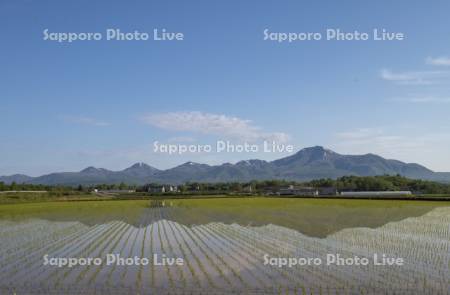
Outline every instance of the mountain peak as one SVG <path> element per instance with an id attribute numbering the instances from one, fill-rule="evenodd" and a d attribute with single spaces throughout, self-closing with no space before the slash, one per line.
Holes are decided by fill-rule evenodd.
<path id="1" fill-rule="evenodd" d="M 92 167 L 94 166 L 90 166 L 80 171 L 82 173 L 93 173 L 98 172 L 103 170 L 105 169 L 100 168 Z"/>
<path id="2" fill-rule="evenodd" d="M 322 146 L 312 146 L 314 147 L 309 147 L 301 149 L 298 153 L 304 152 L 317 153 L 338 154 L 330 149 L 325 148 Z"/>
<path id="3" fill-rule="evenodd" d="M 267 161 L 256 159 L 251 159 L 249 160 L 242 160 L 236 163 L 236 165 L 241 166 L 245 166 L 260 165 L 268 162 L 265 162 Z"/>
<path id="4" fill-rule="evenodd" d="M 202 165 L 202 164 L 190 161 L 186 162 L 180 166 L 195 166 Z"/>
<path id="5" fill-rule="evenodd" d="M 138 162 L 134 164 L 126 169 L 124 170 L 133 169 L 147 169 L 149 168 L 154 169 L 154 168 L 143 162 Z"/>
<path id="6" fill-rule="evenodd" d="M 327 161 L 340 155 L 329 149 L 327 149 L 321 146 L 313 146 L 315 147 L 311 147 L 305 148 L 296 153 L 293 157 L 302 159 L 306 161 L 306 162 L 315 161 Z"/>
<path id="7" fill-rule="evenodd" d="M 136 176 L 142 178 L 153 176 L 155 173 L 159 172 L 159 170 L 149 165 L 142 162 L 138 162 L 127 168 L 122 171 L 128 175 L 131 175 Z"/>

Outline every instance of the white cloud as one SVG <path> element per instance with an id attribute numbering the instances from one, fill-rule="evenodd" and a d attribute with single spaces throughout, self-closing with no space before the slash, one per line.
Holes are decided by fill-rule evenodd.
<path id="1" fill-rule="evenodd" d="M 223 138 L 230 138 L 252 142 L 267 140 L 281 143 L 289 141 L 289 135 L 281 132 L 265 132 L 259 127 L 254 125 L 252 121 L 220 114 L 216 114 L 199 112 L 168 112 L 170 113 L 152 114 L 148 115 L 141 118 L 143 122 L 167 130 L 193 132 L 205 134 L 221 136 Z"/>
<path id="2" fill-rule="evenodd" d="M 450 72 L 446 71 L 421 71 L 399 72 L 393 72 L 388 69 L 383 69 L 380 73 L 380 77 L 384 80 L 399 84 L 416 85 L 426 85 L 435 84 L 441 82 L 450 78 Z"/>
<path id="3" fill-rule="evenodd" d="M 82 116 L 62 116 L 61 119 L 67 122 L 71 123 L 87 125 L 93 126 L 97 126 L 102 127 L 109 126 L 110 124 L 104 121 L 98 120 L 94 118 Z"/>
<path id="4" fill-rule="evenodd" d="M 450 66 L 450 57 L 446 57 L 442 56 L 441 57 L 437 57 L 435 58 L 431 57 L 427 57 L 426 60 L 425 60 L 428 65 L 441 66 Z"/>

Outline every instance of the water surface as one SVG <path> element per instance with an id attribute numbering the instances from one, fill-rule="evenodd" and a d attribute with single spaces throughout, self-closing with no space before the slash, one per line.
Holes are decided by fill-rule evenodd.
<path id="1" fill-rule="evenodd" d="M 248 199 L 168 200 L 156 202 L 144 201 L 116 201 L 25 204 L 0 206 L 0 293 L 35 294 L 92 294 L 179 294 L 204 292 L 218 294 L 238 293 L 297 294 L 341 294 L 381 294 L 388 293 L 445 294 L 449 293 L 450 233 L 450 207 L 445 203 L 437 202 L 252 198 Z M 402 266 L 313 265 L 309 266 L 279 267 L 264 264 L 264 257 L 288 257 L 319 258 L 326 262 L 326 255 L 332 253 L 347 258 L 358 256 L 372 258 L 376 254 L 403 258 L 405 262 Z M 125 257 L 153 258 L 153 254 L 171 258 L 180 257 L 184 262 L 183 266 L 139 265 L 78 265 L 70 268 L 44 265 L 44 257 L 101 257 L 105 262 L 107 254 L 115 254 Z"/>

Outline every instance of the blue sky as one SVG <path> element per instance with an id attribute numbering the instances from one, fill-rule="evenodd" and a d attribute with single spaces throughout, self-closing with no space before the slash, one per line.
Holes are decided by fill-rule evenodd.
<path id="1" fill-rule="evenodd" d="M 222 153 L 170 155 L 153 152 L 153 141 L 182 144 L 209 144 L 219 139 L 237 142 L 281 136 L 284 142 L 294 145 L 295 150 L 314 145 L 322 145 L 344 154 L 374 153 L 408 162 L 417 162 L 437 171 L 450 171 L 450 122 L 449 118 L 450 102 L 450 1 L 434 1 L 432 5 L 424 1 L 378 1 L 370 3 L 359 1 L 228 1 L 20 1 L 4 0 L 0 2 L 0 33 L 2 37 L 0 51 L 0 122 L 2 139 L 0 146 L 0 174 L 24 173 L 34 175 L 57 171 L 75 171 L 91 165 L 117 170 L 142 161 L 159 168 L 168 168 L 189 160 L 213 164 L 252 158 L 275 159 L 286 153 Z M 323 32 L 329 28 L 339 28 L 344 31 L 370 32 L 375 28 L 405 33 L 404 41 L 307 41 L 284 43 L 263 40 L 263 29 L 273 32 Z M 43 30 L 54 32 L 103 32 L 109 28 L 152 33 L 155 28 L 184 33 L 184 41 L 83 41 L 64 43 L 43 40 Z"/>

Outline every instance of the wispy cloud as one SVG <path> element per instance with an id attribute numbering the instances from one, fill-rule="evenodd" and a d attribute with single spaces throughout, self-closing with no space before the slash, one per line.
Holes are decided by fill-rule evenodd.
<path id="1" fill-rule="evenodd" d="M 352 130 L 338 133 L 334 136 L 342 143 L 347 146 L 358 147 L 370 147 L 376 150 L 401 150 L 420 147 L 423 144 L 419 141 L 412 141 L 407 138 L 403 136 L 391 134 L 387 133 L 383 128 L 360 128 Z"/>
<path id="2" fill-rule="evenodd" d="M 347 131 L 336 133 L 334 137 L 334 143 L 329 144 L 333 149 L 347 153 L 356 154 L 374 153 L 382 156 L 386 158 L 397 159 L 407 162 L 415 162 L 437 170 L 448 170 L 448 162 L 445 156 L 448 152 L 446 148 L 450 142 L 447 130 L 442 129 L 427 133 L 421 133 L 414 129 L 404 129 L 393 131 L 393 127 L 376 127 L 374 128 L 359 128 Z"/>
<path id="3" fill-rule="evenodd" d="M 427 57 L 425 61 L 427 65 L 442 66 L 450 66 L 450 57 L 440 56 L 442 57 Z"/>
<path id="4" fill-rule="evenodd" d="M 111 125 L 108 122 L 102 121 L 94 118 L 82 116 L 60 116 L 60 117 L 63 121 L 71 123 L 80 124 L 86 125 L 103 127 Z"/>
<path id="5" fill-rule="evenodd" d="M 446 97 L 426 96 L 417 96 L 413 97 L 405 97 L 395 98 L 393 99 L 394 101 L 405 102 L 420 104 L 445 104 L 450 103 L 450 97 Z"/>
<path id="6" fill-rule="evenodd" d="M 191 142 L 195 142 L 196 140 L 195 138 L 187 136 L 181 136 L 177 137 L 172 137 L 167 140 L 168 142 L 177 143 Z"/>
<path id="7" fill-rule="evenodd" d="M 436 84 L 441 82 L 450 78 L 450 72 L 446 71 L 421 71 L 399 72 L 394 72 L 388 69 L 383 69 L 380 73 L 380 77 L 384 80 L 392 82 L 397 84 L 414 85 L 425 85 Z"/>
<path id="8" fill-rule="evenodd" d="M 225 138 L 230 138 L 252 142 L 267 140 L 283 143 L 289 141 L 289 135 L 282 132 L 265 132 L 259 127 L 254 125 L 252 121 L 226 115 L 198 112 L 193 111 L 191 112 L 174 112 L 155 114 L 150 114 L 142 117 L 141 120 L 146 123 L 167 130 L 193 132 L 211 135 L 216 135 Z"/>

